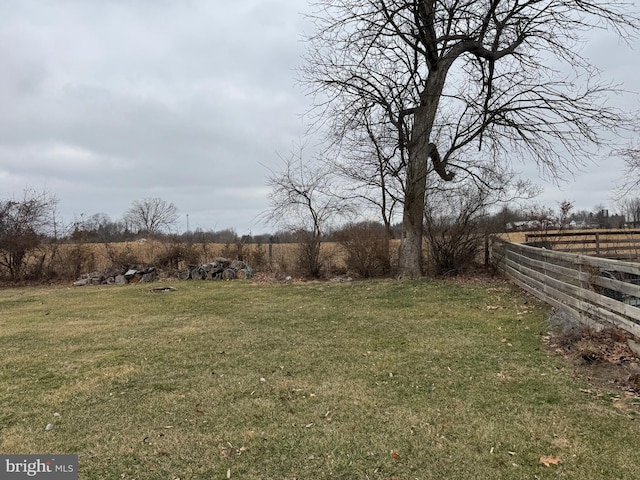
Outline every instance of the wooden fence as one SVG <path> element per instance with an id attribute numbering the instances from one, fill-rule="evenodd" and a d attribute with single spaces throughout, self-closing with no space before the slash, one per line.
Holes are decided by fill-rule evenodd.
<path id="1" fill-rule="evenodd" d="M 491 255 L 493 264 L 507 275 L 509 279 L 540 299 L 570 314 L 584 323 L 597 328 L 608 323 L 621 328 L 640 338 L 640 263 L 585 256 L 508 242 L 498 238 L 493 238 L 491 244 Z"/>
<path id="2" fill-rule="evenodd" d="M 526 232 L 525 237 L 525 243 L 529 243 L 548 246 L 554 250 L 593 256 L 625 260 L 640 261 L 640 230 L 636 229 L 619 230 L 576 231 L 546 232 Z"/>

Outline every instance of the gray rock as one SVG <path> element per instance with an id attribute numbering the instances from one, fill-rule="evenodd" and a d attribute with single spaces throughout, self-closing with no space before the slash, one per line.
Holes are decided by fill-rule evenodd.
<path id="1" fill-rule="evenodd" d="M 640 357 L 640 344 L 634 341 L 635 340 L 628 339 L 627 342 L 630 349 L 639 357 Z"/>
<path id="2" fill-rule="evenodd" d="M 157 279 L 157 275 L 154 270 L 151 272 L 143 274 L 140 281 L 143 282 L 149 283 L 153 282 Z"/>

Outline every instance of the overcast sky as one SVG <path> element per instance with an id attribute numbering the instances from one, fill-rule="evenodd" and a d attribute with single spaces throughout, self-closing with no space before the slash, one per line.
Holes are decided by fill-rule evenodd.
<path id="1" fill-rule="evenodd" d="M 155 196 L 175 204 L 180 214 L 180 231 L 185 229 L 188 214 L 190 229 L 219 230 L 232 227 L 240 234 L 273 231 L 255 220 L 267 207 L 266 166 L 276 167 L 306 131 L 302 116 L 309 108 L 309 101 L 295 84 L 295 71 L 305 47 L 300 38 L 306 27 L 300 12 L 305 8 L 304 0 L 0 0 L 0 198 L 20 197 L 25 187 L 48 191 L 59 198 L 59 212 L 66 222 L 103 212 L 118 221 L 134 200 Z M 560 189 L 548 184 L 538 201 L 554 208 L 563 199 L 575 201 L 576 208 L 592 209 L 597 203 L 613 207 L 609 198 L 621 171 L 621 161 L 613 159 L 603 165 L 590 167 Z M 592 60 L 603 69 L 605 77 L 620 82 L 629 90 L 640 90 L 640 50 L 619 44 L 613 36 L 599 34 L 589 46 Z M 638 98 L 632 95 L 613 99 L 617 104 L 639 108 Z M 535 169 L 520 167 L 528 176 L 535 176 Z"/>

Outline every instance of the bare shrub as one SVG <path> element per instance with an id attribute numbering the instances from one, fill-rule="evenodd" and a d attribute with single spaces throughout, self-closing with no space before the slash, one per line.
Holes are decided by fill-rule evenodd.
<path id="1" fill-rule="evenodd" d="M 264 245 L 260 243 L 254 245 L 252 249 L 249 251 L 247 261 L 250 266 L 255 270 L 265 270 L 268 264 L 268 260 L 266 251 Z"/>
<path id="2" fill-rule="evenodd" d="M 362 222 L 348 225 L 334 235 L 336 239 L 344 251 L 345 255 L 345 261 L 348 271 L 365 278 L 376 277 L 390 274 L 390 254 L 388 233 L 384 226 L 375 222 Z"/>
<path id="3" fill-rule="evenodd" d="M 297 246 L 296 265 L 298 269 L 298 273 L 304 276 L 308 276 L 314 278 L 320 277 L 322 266 L 320 258 L 320 253 L 321 243 L 320 238 L 315 232 L 303 230 L 298 230 L 295 235 Z"/>
<path id="4" fill-rule="evenodd" d="M 489 195 L 485 192 L 471 184 L 447 191 L 436 191 L 431 194 L 431 201 L 425 211 L 425 218 L 426 234 L 429 244 L 430 264 L 434 274 L 439 275 L 457 275 L 463 273 L 476 263 L 476 259 L 484 243 L 484 233 L 480 228 L 480 221 L 485 214 Z"/>
<path id="5" fill-rule="evenodd" d="M 221 252 L 221 256 L 225 258 L 231 258 L 233 254 L 232 251 L 231 244 L 228 242 L 224 244 L 224 245 Z"/>
<path id="6" fill-rule="evenodd" d="M 120 269 L 127 269 L 136 265 L 140 265 L 144 263 L 131 249 L 122 249 L 117 247 L 111 243 L 105 243 L 105 250 L 113 268 Z"/>
<path id="7" fill-rule="evenodd" d="M 246 253 L 245 250 L 245 242 L 246 240 L 243 236 L 243 238 L 235 242 L 235 259 L 243 261 L 245 260 Z"/>
<path id="8" fill-rule="evenodd" d="M 55 210 L 57 203 L 57 199 L 46 192 L 38 192 L 31 190 L 25 190 L 23 198 L 19 200 L 14 199 L 0 200 L 0 273 L 9 277 L 13 281 L 26 279 L 28 265 L 34 266 L 32 260 L 46 235 L 50 233 L 55 223 Z M 41 262 L 36 261 L 36 265 L 43 266 L 44 258 Z M 33 275 L 34 271 L 29 272 Z"/>
<path id="9" fill-rule="evenodd" d="M 193 244 L 181 241 L 176 237 L 162 244 L 162 249 L 152 260 L 153 265 L 159 268 L 171 270 L 175 273 L 181 270 L 185 264 L 195 264 L 199 263 L 199 255 L 197 249 Z"/>
<path id="10" fill-rule="evenodd" d="M 52 250 L 51 257 L 47 271 L 47 277 L 69 280 L 79 278 L 82 274 L 97 270 L 97 261 L 95 252 L 91 244 L 70 244 L 61 246 Z"/>

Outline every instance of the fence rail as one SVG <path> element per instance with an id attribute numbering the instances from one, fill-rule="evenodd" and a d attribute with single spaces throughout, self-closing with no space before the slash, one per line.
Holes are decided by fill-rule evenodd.
<path id="1" fill-rule="evenodd" d="M 573 231 L 551 232 L 530 232 L 525 234 L 525 243 L 547 245 L 554 250 L 586 255 L 624 260 L 640 260 L 640 229 L 613 230 L 584 231 L 578 232 Z"/>
<path id="2" fill-rule="evenodd" d="M 640 338 L 640 264 L 612 259 L 598 258 L 508 242 L 496 237 L 491 241 L 491 256 L 493 264 L 515 283 L 524 289 L 547 303 L 567 312 L 589 326 L 598 327 L 608 323 L 621 328 Z"/>

